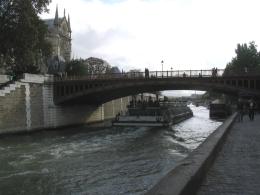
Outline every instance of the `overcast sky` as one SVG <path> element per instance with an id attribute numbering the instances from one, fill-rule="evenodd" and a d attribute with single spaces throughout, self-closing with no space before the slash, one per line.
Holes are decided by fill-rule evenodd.
<path id="1" fill-rule="evenodd" d="M 147 66 L 150 70 L 161 70 L 161 61 L 164 60 L 164 70 L 177 69 L 210 69 L 213 67 L 224 68 L 227 63 L 235 55 L 234 51 L 236 47 L 237 43 L 247 43 L 254 40 L 258 45 L 260 41 L 260 0 L 52 0 L 49 14 L 44 14 L 41 18 L 53 18 L 55 14 L 56 4 L 59 8 L 59 17 L 63 16 L 63 10 L 66 9 L 66 16 L 69 12 L 71 20 L 73 56 L 79 58 L 79 57 L 86 58 L 91 56 L 103 58 L 113 66 L 117 66 L 126 70 L 137 68 L 144 70 Z"/>

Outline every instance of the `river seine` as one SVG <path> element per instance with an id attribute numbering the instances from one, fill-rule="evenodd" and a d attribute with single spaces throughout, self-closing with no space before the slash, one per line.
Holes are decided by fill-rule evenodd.
<path id="1" fill-rule="evenodd" d="M 190 106 L 195 116 L 169 128 L 142 128 L 128 127 L 124 128 L 114 127 L 106 128 L 96 131 L 88 131 L 88 128 L 77 127 L 62 131 L 44 131 L 28 135 L 17 135 L 7 136 L 0 138 L 0 195 L 22 194 L 27 195 L 54 194 L 65 195 L 69 194 L 78 195 L 94 195 L 143 194 L 159 181 L 165 174 L 175 167 L 177 163 L 185 157 L 194 149 L 211 133 L 222 123 L 215 121 L 209 119 L 209 111 L 204 107 L 198 107 Z"/>

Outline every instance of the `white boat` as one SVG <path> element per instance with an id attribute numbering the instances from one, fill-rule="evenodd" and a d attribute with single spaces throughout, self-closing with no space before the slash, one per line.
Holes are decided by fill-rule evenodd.
<path id="1" fill-rule="evenodd" d="M 112 121 L 112 125 L 115 126 L 137 126 L 158 127 L 164 127 L 181 122 L 182 121 L 193 116 L 192 112 L 187 106 L 183 107 L 175 107 L 167 105 L 167 106 L 163 105 L 165 106 L 149 107 L 134 107 L 128 108 L 128 114 L 124 115 L 122 115 L 118 114 L 114 120 Z"/>
<path id="2" fill-rule="evenodd" d="M 162 120 L 163 117 L 161 116 L 118 116 L 118 118 L 117 119 L 113 121 L 113 126 L 146 126 L 157 127 L 168 126 L 168 123 Z"/>

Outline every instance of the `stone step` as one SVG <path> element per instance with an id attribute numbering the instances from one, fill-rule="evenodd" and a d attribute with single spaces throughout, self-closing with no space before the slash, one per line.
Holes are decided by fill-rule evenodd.
<path id="1" fill-rule="evenodd" d="M 2 96 L 2 97 L 6 95 L 7 94 L 9 94 L 12 90 L 13 92 L 16 88 L 20 88 L 21 87 L 21 83 L 19 82 L 14 82 L 16 83 L 12 83 L 8 85 L 5 87 L 3 88 L 5 89 L 0 90 L 0 96 Z"/>
<path id="2" fill-rule="evenodd" d="M 10 84 L 10 85 L 4 88 L 3 90 L 8 92 L 9 91 L 13 90 L 17 87 L 16 86 L 15 84 Z"/>

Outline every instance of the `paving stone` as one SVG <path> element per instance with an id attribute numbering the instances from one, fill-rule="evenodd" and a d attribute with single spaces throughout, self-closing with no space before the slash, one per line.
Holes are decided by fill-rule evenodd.
<path id="1" fill-rule="evenodd" d="M 249 121 L 248 115 L 244 117 L 244 122 L 235 122 L 235 123 L 227 137 L 225 142 L 222 147 L 212 166 L 208 172 L 197 193 L 197 195 L 260 195 L 260 115 L 256 115 L 254 121 Z"/>

